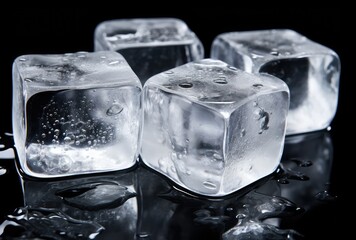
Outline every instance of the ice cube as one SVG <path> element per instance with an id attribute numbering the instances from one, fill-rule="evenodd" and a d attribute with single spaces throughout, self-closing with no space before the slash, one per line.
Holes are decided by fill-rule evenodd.
<path id="1" fill-rule="evenodd" d="M 13 67 L 13 121 L 14 139 L 22 169 L 26 174 L 37 177 L 55 177 L 86 173 L 120 170 L 133 166 L 137 159 L 140 139 L 141 117 L 141 95 L 142 87 L 137 77 L 121 55 L 114 52 L 98 52 L 94 53 L 78 52 L 78 53 L 59 55 L 26 55 L 18 57 L 15 61 Z"/>
<path id="2" fill-rule="evenodd" d="M 194 60 L 202 59 L 204 55 L 204 50 L 200 41 L 197 37 L 188 27 L 184 22 L 178 19 L 167 18 L 151 19 L 123 19 L 107 21 L 99 24 L 95 31 L 95 50 L 107 50 L 116 51 L 122 54 L 130 65 L 141 81 L 143 85 L 148 78 L 156 74 Z"/>
<path id="3" fill-rule="evenodd" d="M 294 134 L 324 129 L 330 124 L 336 112 L 338 96 L 340 68 L 340 64 L 339 59 L 336 53 L 330 49 L 310 40 L 296 32 L 291 30 L 264 30 L 260 31 L 234 32 L 222 34 L 216 37 L 213 43 L 211 53 L 212 58 L 219 59 L 245 71 L 257 73 L 262 72 L 271 74 L 285 81 L 290 89 L 290 95 L 291 99 L 289 112 L 287 120 L 287 134 Z"/>
<path id="4" fill-rule="evenodd" d="M 165 175 L 184 188 L 199 194 L 210 196 L 222 196 L 233 192 L 273 172 L 279 164 L 284 141 L 286 120 L 289 104 L 289 93 L 287 85 L 282 81 L 267 74 L 250 74 L 234 68 L 219 60 L 204 59 L 172 69 L 154 76 L 146 82 L 143 95 L 144 122 L 141 155 L 144 163 Z"/>

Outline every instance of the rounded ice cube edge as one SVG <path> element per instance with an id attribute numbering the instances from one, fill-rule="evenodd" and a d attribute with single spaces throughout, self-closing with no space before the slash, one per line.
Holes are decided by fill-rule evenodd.
<path id="1" fill-rule="evenodd" d="M 171 178 L 161 172 L 154 169 L 148 165 L 143 161 L 141 156 L 138 157 L 138 162 L 133 169 L 137 167 L 146 169 L 159 176 L 163 178 L 169 184 L 171 188 L 191 197 L 204 200 L 210 200 L 214 201 L 223 199 L 227 199 L 235 197 L 242 196 L 256 188 L 264 184 L 274 178 L 277 173 L 278 175 L 279 169 L 279 164 L 273 172 L 237 190 L 227 194 L 219 195 L 211 195 L 203 194 L 193 191 L 182 185 L 178 183 Z M 162 193 L 163 198 L 166 194 L 169 194 L 172 190 Z"/>
<path id="2" fill-rule="evenodd" d="M 287 86 L 283 81 L 268 74 L 250 74 L 235 68 L 219 60 L 206 59 L 186 64 L 151 77 L 145 84 L 143 92 L 144 106 L 144 118 L 143 135 L 140 156 L 145 165 L 165 176 L 187 191 L 206 197 L 222 197 L 232 194 L 264 177 L 269 176 L 277 169 L 282 155 L 286 126 L 286 119 L 289 103 L 289 91 Z M 215 124 L 208 119 L 221 119 L 221 126 L 225 125 L 229 131 L 221 130 L 222 135 L 218 136 L 219 130 L 198 126 L 201 122 L 192 117 L 189 124 L 185 123 L 181 122 L 181 113 L 189 116 L 190 106 L 194 108 L 192 113 L 194 116 L 205 115 L 206 118 L 202 124 L 210 127 Z M 189 145 L 206 146 L 209 138 L 220 138 L 226 155 L 221 155 L 220 148 L 206 150 L 205 157 L 203 151 L 191 149 Z M 204 96 L 197 94 L 202 92 L 205 80 L 211 86 L 218 86 L 223 91 L 220 98 L 216 95 L 209 99 L 209 94 Z M 204 174 L 208 172 L 215 172 L 214 168 L 219 167 L 219 163 L 222 167 L 223 171 L 218 174 L 224 175 L 220 180 L 214 182 L 194 175 Z M 226 144 L 229 140 L 232 145 L 242 144 L 239 148 L 255 148 L 255 150 L 243 156 L 239 160 L 233 161 L 233 154 L 237 160 L 239 151 L 230 149 Z M 180 138 L 180 133 L 188 124 L 193 126 L 190 137 L 205 133 L 214 132 L 202 137 L 198 140 Z M 237 139 L 246 137 L 257 136 L 263 142 L 257 141 L 250 143 L 246 146 Z M 199 163 L 216 159 L 217 164 L 209 170 Z M 233 121 L 239 121 L 240 127 L 251 122 L 253 126 L 239 129 Z M 246 164 L 251 157 L 260 156 L 250 165 Z M 233 114 L 236 109 L 246 113 L 245 115 Z M 198 151 L 196 161 L 193 156 L 184 156 Z M 190 164 L 195 161 L 200 167 L 193 168 Z M 230 112 L 219 111 L 216 105 Z M 269 135 L 273 129 L 279 129 L 274 134 Z M 238 116 L 246 116 L 242 121 Z M 214 75 L 206 77 L 206 73 Z M 215 174 L 208 173 L 211 178 Z M 168 136 L 174 136 L 170 141 Z M 270 108 L 276 109 L 272 113 Z M 170 106 L 166 105 L 169 100 Z M 218 102 L 224 100 L 223 104 Z M 188 159 L 184 163 L 184 158 Z M 201 74 L 200 78 L 197 73 Z"/>
<path id="3" fill-rule="evenodd" d="M 17 57 L 13 64 L 13 127 L 18 169 L 22 176 L 30 178 L 43 179 L 50 179 L 71 177 L 94 174 L 103 174 L 107 172 L 126 171 L 136 167 L 139 150 L 141 138 L 141 100 L 142 85 L 139 80 L 121 54 L 109 51 L 89 52 L 82 52 L 59 54 L 30 54 Z M 74 149 L 68 153 L 55 150 L 52 154 L 53 165 L 47 165 L 52 161 L 46 161 L 47 167 L 39 171 L 39 166 L 29 165 L 29 153 L 33 158 L 36 154 L 42 156 L 36 148 L 30 147 L 33 139 L 34 132 L 45 144 L 49 143 L 47 138 L 56 134 L 60 145 L 79 146 L 78 150 Z M 75 152 L 85 148 L 85 144 L 95 147 L 116 144 L 115 138 L 120 138 L 121 142 L 133 141 L 128 154 L 119 154 L 123 157 L 115 157 L 113 152 L 107 149 L 107 154 L 94 153 L 91 149 L 87 154 L 75 154 Z M 50 107 L 46 106 L 41 114 L 42 104 L 49 105 L 44 100 L 39 102 L 41 93 L 48 100 L 52 101 L 56 97 L 61 105 L 57 106 L 56 115 L 65 114 L 57 119 L 49 119 L 50 124 L 60 126 L 58 130 L 47 128 L 49 132 L 36 132 L 40 125 L 49 125 L 41 119 L 46 115 L 50 116 Z M 87 138 L 77 134 L 80 129 L 71 129 L 78 132 L 73 134 L 75 144 L 65 138 L 63 125 L 66 121 L 67 110 L 74 116 L 72 120 L 74 125 L 82 128 L 81 133 L 88 133 Z M 121 122 L 122 116 L 131 116 L 129 122 L 132 126 L 132 135 L 125 140 L 117 130 L 118 126 L 115 121 Z M 70 162 L 76 166 L 76 170 L 69 168 L 58 170 L 55 163 L 68 158 L 69 154 L 74 159 Z M 85 120 L 75 117 L 81 111 L 90 115 Z M 66 109 L 65 99 L 74 102 L 76 107 Z M 125 93 L 125 101 L 121 103 L 119 93 Z M 32 109 L 38 106 L 36 112 L 27 112 L 30 104 Z M 89 133 L 90 129 L 101 136 L 93 137 Z M 92 165 L 91 167 L 85 167 L 86 157 Z M 58 99 L 59 94 L 64 96 L 63 100 Z M 26 125 L 31 122 L 32 130 Z M 106 116 L 108 121 L 100 122 Z M 100 131 L 100 126 L 106 128 Z M 82 102 L 87 105 L 79 106 Z M 130 105 L 137 107 L 130 109 Z M 91 127 L 89 120 L 93 123 Z M 83 167 L 78 166 L 84 163 Z M 122 159 L 127 156 L 126 160 Z"/>

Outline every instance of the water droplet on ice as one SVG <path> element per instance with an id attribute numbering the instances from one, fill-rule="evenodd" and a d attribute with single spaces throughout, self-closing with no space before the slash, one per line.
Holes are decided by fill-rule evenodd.
<path id="1" fill-rule="evenodd" d="M 253 88 L 254 87 L 259 89 L 264 86 L 261 84 L 253 84 Z"/>
<path id="2" fill-rule="evenodd" d="M 228 83 L 225 77 L 219 77 L 218 79 L 214 79 L 213 82 L 219 84 L 227 84 Z"/>
<path id="3" fill-rule="evenodd" d="M 115 65 L 119 63 L 118 59 L 117 61 L 113 61 L 108 64 L 110 65 Z"/>
<path id="4" fill-rule="evenodd" d="M 113 104 L 106 112 L 107 115 L 109 116 L 113 116 L 118 114 L 122 112 L 123 111 L 123 107 L 122 107 L 118 104 Z"/>
<path id="5" fill-rule="evenodd" d="M 176 173 L 176 170 L 174 166 L 171 166 L 170 168 L 172 172 Z"/>
<path id="6" fill-rule="evenodd" d="M 19 61 L 27 61 L 27 59 L 25 58 L 20 58 Z"/>
<path id="7" fill-rule="evenodd" d="M 209 189 L 216 189 L 217 188 L 216 184 L 213 183 L 209 181 L 204 181 L 203 183 L 204 187 L 208 188 Z"/>
<path id="8" fill-rule="evenodd" d="M 228 65 L 227 68 L 234 71 L 237 71 L 238 69 L 230 65 Z"/>
<path id="9" fill-rule="evenodd" d="M 274 56 L 278 56 L 281 54 L 277 51 L 271 51 L 270 54 Z"/>
<path id="10" fill-rule="evenodd" d="M 45 138 L 46 136 L 45 132 L 44 134 L 43 132 L 41 135 L 42 138 Z"/>
<path id="11" fill-rule="evenodd" d="M 193 86 L 193 84 L 188 82 L 182 82 L 184 83 L 180 83 L 179 86 L 182 88 L 192 88 Z"/>
<path id="12" fill-rule="evenodd" d="M 240 137 L 244 137 L 246 134 L 246 130 L 244 129 L 242 129 L 240 133 Z"/>

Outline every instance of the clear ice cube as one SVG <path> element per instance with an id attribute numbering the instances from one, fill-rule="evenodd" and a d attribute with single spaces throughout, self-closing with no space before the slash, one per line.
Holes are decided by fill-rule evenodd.
<path id="1" fill-rule="evenodd" d="M 156 74 L 194 60 L 202 59 L 204 55 L 204 50 L 200 41 L 197 37 L 188 27 L 184 22 L 178 19 L 167 18 L 151 19 L 123 19 L 107 21 L 99 24 L 95 31 L 95 50 L 105 50 L 116 51 L 122 54 L 144 85 L 148 78 Z"/>
<path id="2" fill-rule="evenodd" d="M 336 112 L 338 97 L 340 66 L 340 62 L 336 53 L 328 48 L 310 40 L 296 32 L 291 30 L 264 30 L 260 31 L 232 32 L 222 34 L 216 37 L 213 43 L 211 53 L 211 57 L 215 59 L 219 59 L 245 71 L 254 73 L 263 72 L 273 75 L 285 81 L 290 90 L 290 95 L 291 99 L 289 112 L 287 120 L 287 134 L 295 134 L 323 129 L 329 126 Z"/>
<path id="3" fill-rule="evenodd" d="M 168 177 L 181 186 L 196 193 L 209 196 L 223 196 L 235 191 L 273 172 L 279 164 L 284 142 L 286 120 L 289 104 L 289 93 L 287 85 L 282 81 L 267 74 L 250 74 L 234 68 L 219 60 L 206 59 L 189 63 L 154 76 L 147 81 L 143 93 L 144 122 L 141 155 L 143 162 L 152 168 Z"/>
<path id="4" fill-rule="evenodd" d="M 137 77 L 121 55 L 114 52 L 98 52 L 94 53 L 78 52 L 78 53 L 59 55 L 26 55 L 18 57 L 14 62 L 13 69 L 13 127 L 15 144 L 17 149 L 21 166 L 25 174 L 37 177 L 55 177 L 86 173 L 120 170 L 133 166 L 137 159 L 140 139 L 141 119 L 141 95 L 142 87 Z"/>

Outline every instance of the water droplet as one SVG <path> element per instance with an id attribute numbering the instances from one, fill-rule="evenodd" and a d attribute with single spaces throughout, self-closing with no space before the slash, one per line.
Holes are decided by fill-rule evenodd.
<path id="1" fill-rule="evenodd" d="M 204 181 L 203 184 L 203 186 L 209 189 L 216 189 L 217 188 L 216 184 L 215 184 L 210 181 Z"/>
<path id="2" fill-rule="evenodd" d="M 166 166 L 166 161 L 162 158 L 158 160 L 159 167 L 162 169 Z"/>
<path id="3" fill-rule="evenodd" d="M 326 130 L 329 131 L 331 130 L 331 126 L 328 126 Z"/>
<path id="4" fill-rule="evenodd" d="M 235 71 L 239 70 L 237 68 L 230 65 L 227 65 L 227 68 L 231 70 Z"/>
<path id="5" fill-rule="evenodd" d="M 227 84 L 228 83 L 225 77 L 221 77 L 217 79 L 214 79 L 213 81 L 214 83 L 221 84 Z"/>
<path id="6" fill-rule="evenodd" d="M 253 84 L 252 86 L 259 89 L 263 87 L 263 84 Z"/>
<path id="7" fill-rule="evenodd" d="M 0 166 L 0 176 L 5 174 L 7 171 L 6 169 Z"/>
<path id="8" fill-rule="evenodd" d="M 170 169 L 173 173 L 176 173 L 176 168 L 173 166 L 171 166 Z"/>
<path id="9" fill-rule="evenodd" d="M 277 180 L 278 183 L 283 184 L 289 184 L 289 182 L 287 178 L 281 178 Z"/>
<path id="10" fill-rule="evenodd" d="M 188 82 L 182 82 L 184 83 L 180 83 L 179 86 L 183 88 L 192 88 L 193 86 L 193 84 Z"/>
<path id="11" fill-rule="evenodd" d="M 244 137 L 246 134 L 246 130 L 244 129 L 242 129 L 240 133 L 240 137 Z"/>
<path id="12" fill-rule="evenodd" d="M 290 160 L 294 162 L 300 167 L 307 167 L 312 166 L 313 163 L 312 162 L 307 160 L 308 161 L 304 161 L 297 159 L 292 159 Z"/>
<path id="13" fill-rule="evenodd" d="M 46 138 L 46 134 L 44 133 L 42 133 L 41 136 L 42 138 Z"/>
<path id="14" fill-rule="evenodd" d="M 329 202 L 329 201 L 333 201 L 337 199 L 337 196 L 334 196 L 329 193 L 329 191 L 325 190 L 323 191 L 322 191 L 316 194 L 315 197 L 317 199 L 320 201 Z"/>
<path id="15" fill-rule="evenodd" d="M 77 146 L 80 145 L 80 141 L 75 141 L 75 143 Z"/>
<path id="16" fill-rule="evenodd" d="M 100 56 L 101 59 L 106 59 L 108 57 L 104 56 Z"/>
<path id="17" fill-rule="evenodd" d="M 111 116 L 117 115 L 123 111 L 123 107 L 122 107 L 118 104 L 114 104 L 106 111 L 106 115 Z"/>
<path id="18" fill-rule="evenodd" d="M 213 156 L 214 159 L 218 161 L 221 161 L 223 159 L 222 156 L 216 153 L 214 153 Z"/>
<path id="19" fill-rule="evenodd" d="M 281 54 L 277 51 L 271 51 L 270 54 L 274 56 L 278 56 Z"/>
<path id="20" fill-rule="evenodd" d="M 188 139 L 185 140 L 187 144 L 188 143 L 191 141 Z"/>
<path id="21" fill-rule="evenodd" d="M 29 82 L 33 82 L 33 79 L 27 78 L 25 78 L 24 81 Z"/>
<path id="22" fill-rule="evenodd" d="M 56 195 L 62 198 L 65 203 L 71 206 L 84 210 L 91 210 L 110 209 L 118 207 L 125 203 L 129 199 L 136 196 L 136 193 L 125 186 L 119 184 L 115 182 L 105 181 L 95 182 L 87 183 L 80 185 L 73 186 L 69 188 L 64 189 L 57 192 Z"/>
<path id="23" fill-rule="evenodd" d="M 20 58 L 19 61 L 23 61 L 21 62 L 26 61 L 28 60 L 25 58 Z"/>
<path id="24" fill-rule="evenodd" d="M 146 233 L 138 233 L 137 236 L 138 239 L 150 239 L 150 234 Z"/>
<path id="25" fill-rule="evenodd" d="M 119 63 L 121 61 L 115 60 L 117 61 L 113 61 L 109 62 L 109 65 L 115 65 Z"/>
<path id="26" fill-rule="evenodd" d="M 173 74 L 175 73 L 172 71 L 166 71 L 165 74 L 170 74 L 168 75 Z"/>

